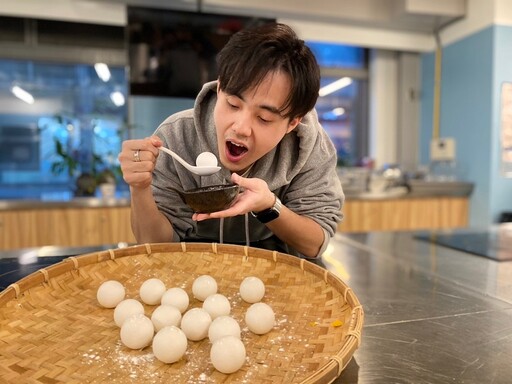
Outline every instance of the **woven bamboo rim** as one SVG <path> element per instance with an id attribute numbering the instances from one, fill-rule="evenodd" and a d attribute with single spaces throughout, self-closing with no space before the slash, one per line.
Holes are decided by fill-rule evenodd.
<path id="1" fill-rule="evenodd" d="M 360 344 L 364 315 L 362 307 L 353 291 L 340 279 L 328 271 L 312 263 L 283 253 L 233 245 L 211 243 L 165 243 L 140 245 L 71 257 L 23 278 L 0 293 L 0 375 L 6 382 L 27 383 L 75 383 L 112 381 L 118 383 L 194 383 L 198 382 L 217 383 L 255 382 L 260 383 L 331 383 L 339 376 Z M 191 296 L 190 307 L 202 305 L 191 294 L 191 283 L 200 274 L 210 274 L 216 278 L 220 292 L 228 297 L 232 305 L 232 316 L 239 320 L 248 357 L 245 365 L 236 373 L 225 375 L 215 370 L 209 361 L 209 341 L 190 342 L 185 358 L 173 364 L 163 364 L 153 357 L 150 346 L 141 350 L 129 350 L 120 343 L 119 332 L 113 321 L 113 310 L 99 307 L 96 300 L 96 290 L 103 281 L 113 278 L 120 281 L 127 287 L 127 297 L 138 298 L 138 290 L 143 281 L 151 277 L 161 278 L 168 288 L 181 285 Z M 243 321 L 244 314 L 249 305 L 241 300 L 238 293 L 239 282 L 248 275 L 259 276 L 265 283 L 267 290 L 263 301 L 271 305 L 276 314 L 276 327 L 266 335 L 254 335 L 247 330 Z M 146 313 L 149 317 L 155 306 L 145 306 Z"/>

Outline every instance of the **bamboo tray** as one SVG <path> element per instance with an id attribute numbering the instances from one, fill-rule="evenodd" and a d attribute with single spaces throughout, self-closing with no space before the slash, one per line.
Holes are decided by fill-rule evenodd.
<path id="1" fill-rule="evenodd" d="M 332 273 L 310 262 L 285 254 L 255 248 L 215 243 L 166 243 L 141 245 L 92 253 L 70 258 L 29 275 L 0 292 L 0 377 L 7 383 L 82 383 L 99 382 L 134 383 L 330 383 L 339 376 L 360 344 L 364 316 L 362 307 L 352 290 Z M 201 306 L 201 302 L 192 297 L 191 286 L 194 279 L 201 274 L 210 274 L 218 281 L 218 291 L 230 299 L 233 317 L 239 321 L 247 354 L 246 362 L 240 370 L 229 375 L 216 371 L 209 360 L 210 343 L 207 339 L 197 342 L 189 341 L 185 357 L 173 364 L 163 364 L 154 357 L 150 346 L 140 350 L 130 350 L 121 344 L 118 329 L 113 320 L 113 310 L 100 307 L 96 300 L 96 291 L 103 280 L 116 279 L 125 285 L 128 298 L 139 299 L 138 292 L 141 284 L 150 277 L 159 277 L 169 288 L 176 286 L 184 288 L 191 298 L 189 308 Z M 258 276 L 265 282 L 266 294 L 262 301 L 270 305 L 276 314 L 276 326 L 266 335 L 253 335 L 244 324 L 244 314 L 249 305 L 241 300 L 237 289 L 245 276 Z M 145 306 L 145 312 L 149 317 L 156 306 Z"/>

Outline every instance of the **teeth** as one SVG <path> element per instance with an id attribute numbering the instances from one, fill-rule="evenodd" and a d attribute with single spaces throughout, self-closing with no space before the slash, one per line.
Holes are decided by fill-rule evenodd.
<path id="1" fill-rule="evenodd" d="M 230 141 L 231 144 L 238 147 L 246 147 L 244 145 L 238 144 Z"/>

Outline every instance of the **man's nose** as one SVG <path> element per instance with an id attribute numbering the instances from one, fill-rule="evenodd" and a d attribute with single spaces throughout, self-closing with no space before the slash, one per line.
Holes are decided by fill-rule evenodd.
<path id="1" fill-rule="evenodd" d="M 240 136 L 250 136 L 251 132 L 252 132 L 250 119 L 248 115 L 243 113 L 240 113 L 237 117 L 233 125 L 235 133 Z"/>

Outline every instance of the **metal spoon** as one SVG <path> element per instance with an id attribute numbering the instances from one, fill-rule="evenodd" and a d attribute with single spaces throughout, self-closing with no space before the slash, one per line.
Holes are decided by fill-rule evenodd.
<path id="1" fill-rule="evenodd" d="M 194 166 L 189 164 L 178 155 L 174 152 L 167 148 L 163 147 L 159 147 L 160 150 L 166 153 L 174 158 L 184 166 L 188 170 L 193 173 L 198 175 L 203 176 L 211 175 L 217 172 L 221 169 L 217 164 L 216 156 L 208 152 L 204 152 L 199 155 L 198 158 L 200 160 L 198 165 Z M 196 164 L 198 163 L 196 160 Z M 204 160 L 207 159 L 207 161 Z"/>

